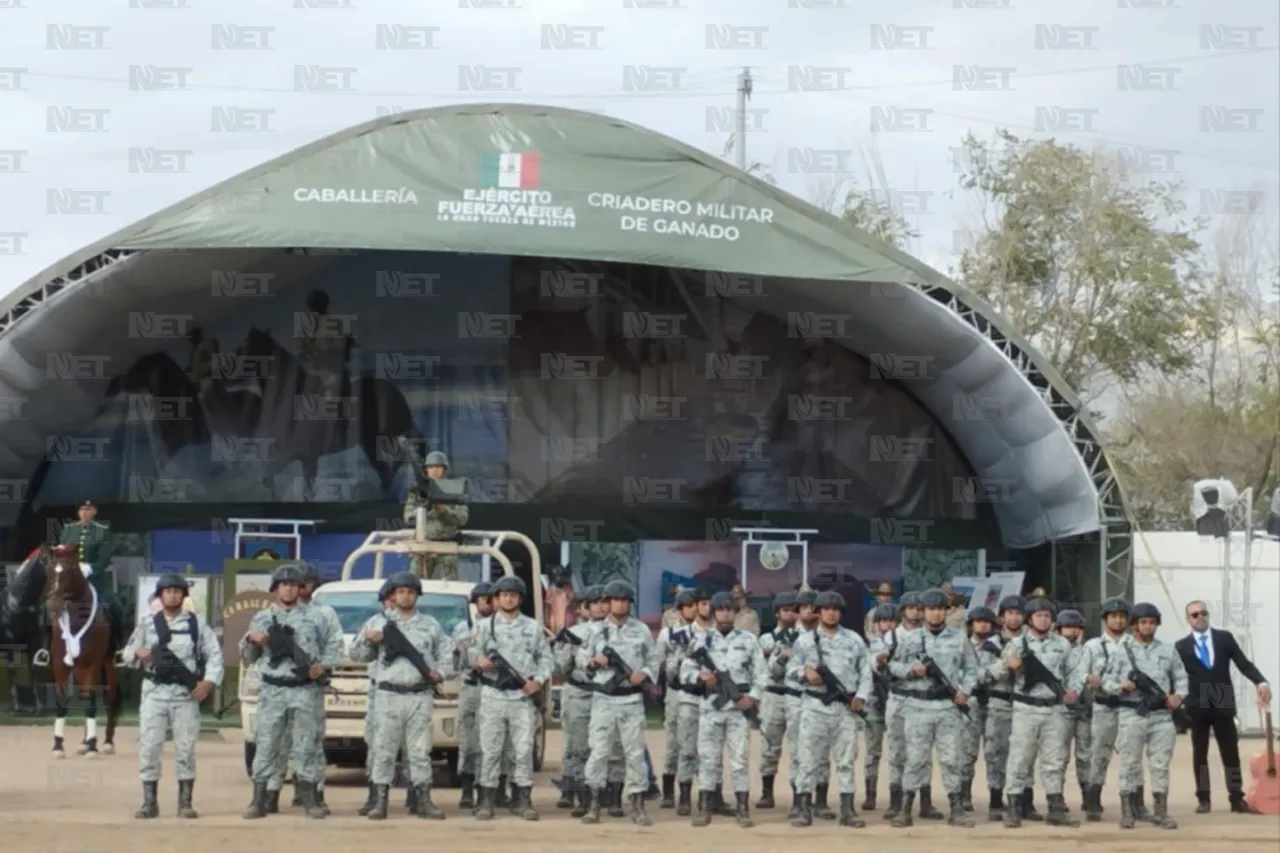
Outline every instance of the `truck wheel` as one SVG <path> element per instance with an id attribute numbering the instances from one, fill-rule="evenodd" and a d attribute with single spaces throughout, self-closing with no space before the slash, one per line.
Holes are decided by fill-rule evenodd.
<path id="1" fill-rule="evenodd" d="M 252 742 L 244 742 L 244 759 L 246 772 L 247 776 L 252 777 L 252 770 L 256 752 L 256 743 Z"/>

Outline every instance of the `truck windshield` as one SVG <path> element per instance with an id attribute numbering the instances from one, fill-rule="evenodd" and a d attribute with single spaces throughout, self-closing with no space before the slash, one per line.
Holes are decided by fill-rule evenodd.
<path id="1" fill-rule="evenodd" d="M 315 600 L 333 607 L 337 614 L 344 633 L 355 633 L 365 621 L 378 612 L 377 595 L 372 591 L 341 591 L 327 592 L 322 589 L 316 592 Z M 468 618 L 469 602 L 467 596 L 439 593 L 425 593 L 419 597 L 417 604 L 418 611 L 433 617 L 439 622 L 446 635 L 450 635 L 456 625 Z"/>

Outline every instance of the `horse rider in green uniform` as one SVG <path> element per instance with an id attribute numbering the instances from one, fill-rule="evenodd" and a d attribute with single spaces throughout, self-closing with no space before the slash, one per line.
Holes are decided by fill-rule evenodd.
<path id="1" fill-rule="evenodd" d="M 122 648 L 124 620 L 123 613 L 107 573 L 112 556 L 113 542 L 109 527 L 95 520 L 97 509 L 91 500 L 84 500 L 78 509 L 78 521 L 64 526 L 58 544 L 77 547 L 77 557 L 82 572 L 97 594 L 99 605 L 111 625 L 112 647 L 115 651 Z"/>
<path id="2" fill-rule="evenodd" d="M 426 533 L 429 540 L 452 541 L 469 520 L 469 511 L 466 505 L 461 503 L 437 503 L 429 504 L 420 483 L 409 491 L 404 507 L 403 517 L 406 524 L 415 526 L 417 509 L 428 504 Z M 422 578 L 437 580 L 457 580 L 459 574 L 458 559 L 456 555 L 417 554 L 413 556 L 412 571 Z M 442 479 L 448 474 L 449 460 L 444 452 L 434 451 L 426 455 L 423 468 L 428 480 Z"/>

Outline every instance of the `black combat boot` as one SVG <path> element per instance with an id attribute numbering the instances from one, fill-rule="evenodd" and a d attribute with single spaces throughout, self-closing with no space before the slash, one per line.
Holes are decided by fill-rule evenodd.
<path id="1" fill-rule="evenodd" d="M 1101 800 L 1102 794 L 1102 789 L 1100 785 L 1095 784 L 1087 786 L 1087 798 L 1085 804 L 1086 820 L 1089 822 L 1101 822 L 1103 813 Z"/>
<path id="2" fill-rule="evenodd" d="M 475 805 L 475 778 L 474 774 L 466 773 L 460 774 L 461 792 L 459 803 L 459 809 L 474 809 Z"/>
<path id="3" fill-rule="evenodd" d="M 862 828 L 866 827 L 866 822 L 860 818 L 854 808 L 854 793 L 845 794 L 841 793 L 839 796 L 839 813 L 838 822 L 841 827 Z"/>
<path id="4" fill-rule="evenodd" d="M 297 781 L 295 778 L 293 785 L 293 795 L 290 802 L 290 808 L 300 808 L 304 806 L 304 800 Z M 278 801 L 279 791 L 276 795 Z"/>
<path id="5" fill-rule="evenodd" d="M 948 821 L 950 826 L 962 828 L 971 828 L 975 825 L 973 820 L 969 817 L 964 805 L 964 796 L 962 792 L 958 792 L 953 794 L 948 794 L 949 805 L 950 807 Z"/>
<path id="6" fill-rule="evenodd" d="M 651 776 L 649 780 L 649 785 L 643 795 L 644 799 L 649 800 L 659 799 L 662 796 L 662 792 L 658 785 L 658 782 L 656 778 Z"/>
<path id="7" fill-rule="evenodd" d="M 327 815 L 326 810 L 319 801 L 317 785 L 315 782 L 295 782 L 295 786 L 299 787 L 303 798 L 303 805 L 304 813 L 308 818 L 317 819 L 324 819 Z"/>
<path id="8" fill-rule="evenodd" d="M 960 792 L 961 802 L 964 811 L 969 812 L 974 812 L 974 807 L 972 797 L 972 793 L 973 779 L 971 778 L 964 781 Z"/>
<path id="9" fill-rule="evenodd" d="M 805 793 L 800 793 L 796 795 L 796 815 L 790 819 L 791 826 L 799 828 L 812 826 L 813 820 L 812 795 Z"/>
<path id="10" fill-rule="evenodd" d="M 932 793 L 931 785 L 923 785 L 919 791 L 920 804 L 919 811 L 919 815 L 922 820 L 943 820 L 945 817 L 942 812 L 933 806 L 931 793 Z"/>
<path id="11" fill-rule="evenodd" d="M 722 785 L 717 785 L 713 792 L 714 808 L 716 815 L 727 817 L 736 817 L 737 812 L 735 807 L 730 806 L 724 798 Z"/>
<path id="12" fill-rule="evenodd" d="M 692 811 L 692 782 L 680 782 L 678 786 L 679 790 L 677 808 L 676 812 L 678 816 L 689 816 Z"/>
<path id="13" fill-rule="evenodd" d="M 735 816 L 738 826 L 745 828 L 751 828 L 755 825 L 750 816 L 749 801 L 749 792 L 735 792 Z"/>
<path id="14" fill-rule="evenodd" d="M 540 820 L 540 815 L 533 806 L 532 801 L 532 787 L 520 786 L 516 786 L 513 798 L 516 803 L 516 807 L 512 809 L 525 821 L 536 821 Z"/>
<path id="15" fill-rule="evenodd" d="M 664 774 L 662 778 L 662 798 L 660 808 L 665 809 L 670 809 L 675 808 L 675 778 L 674 774 Z"/>
<path id="16" fill-rule="evenodd" d="M 1153 793 L 1153 822 L 1161 828 L 1173 830 L 1178 828 L 1178 824 L 1168 813 L 1168 795 L 1164 793 Z"/>
<path id="17" fill-rule="evenodd" d="M 242 814 L 243 819 L 259 819 L 264 817 L 268 814 L 267 807 L 268 794 L 266 783 L 254 782 L 251 801 Z"/>
<path id="18" fill-rule="evenodd" d="M 1021 800 L 1023 795 L 1013 794 L 1009 796 L 1005 806 L 1003 825 L 1006 828 L 1020 828 L 1022 825 L 1022 820 L 1024 812 Z"/>
<path id="19" fill-rule="evenodd" d="M 1061 794 L 1048 794 L 1047 799 L 1047 825 L 1065 827 L 1079 827 L 1079 821 L 1070 817 L 1066 807 L 1065 797 Z"/>
<path id="20" fill-rule="evenodd" d="M 992 822 L 998 822 L 1003 820 L 1005 808 L 1002 789 L 997 788 L 989 788 L 989 812 L 988 819 Z"/>
<path id="21" fill-rule="evenodd" d="M 916 791 L 903 791 L 901 808 L 891 821 L 891 826 L 895 828 L 905 828 L 913 826 L 914 823 L 912 815 L 912 811 L 915 803 Z"/>
<path id="22" fill-rule="evenodd" d="M 389 807 L 390 785 L 374 785 L 373 805 L 365 815 L 369 820 L 380 821 L 385 821 L 388 817 Z"/>
<path id="23" fill-rule="evenodd" d="M 1145 797 L 1145 786 L 1140 785 L 1137 790 L 1136 795 L 1136 800 L 1134 805 L 1135 817 L 1138 821 L 1155 822 L 1149 810 L 1147 809 Z"/>
<path id="24" fill-rule="evenodd" d="M 324 787 L 318 783 L 314 788 L 314 794 L 315 800 L 321 811 L 323 811 L 325 817 L 331 816 L 331 811 L 325 800 Z"/>
<path id="25" fill-rule="evenodd" d="M 513 815 L 520 816 L 523 812 L 523 806 L 520 799 L 520 788 L 514 781 L 509 783 L 509 810 Z"/>
<path id="26" fill-rule="evenodd" d="M 577 780 L 567 775 L 562 778 L 560 786 L 560 796 L 555 804 L 555 808 L 569 810 L 574 807 L 576 800 L 576 795 L 578 784 Z"/>
<path id="27" fill-rule="evenodd" d="M 815 817 L 824 820 L 835 820 L 837 816 L 833 810 L 828 806 L 829 783 L 825 782 L 816 784 L 815 789 L 813 811 Z"/>
<path id="28" fill-rule="evenodd" d="M 179 780 L 178 785 L 178 817 L 188 819 L 194 819 L 198 818 L 198 814 L 194 808 L 193 803 L 193 799 L 194 779 L 190 780 Z"/>
<path id="29" fill-rule="evenodd" d="M 608 785 L 609 797 L 607 804 L 607 812 L 609 816 L 616 818 L 621 818 L 627 816 L 622 804 L 623 790 L 623 783 L 619 782 L 615 782 Z"/>
<path id="30" fill-rule="evenodd" d="M 587 814 L 591 801 L 591 790 L 587 786 L 585 780 L 576 780 L 577 786 L 575 793 L 575 804 L 570 813 L 570 817 L 581 818 Z"/>
<path id="31" fill-rule="evenodd" d="M 1081 797 L 1081 809 L 1083 813 L 1088 814 L 1091 808 L 1092 799 L 1091 794 L 1091 785 L 1088 783 L 1080 783 L 1079 786 Z"/>
<path id="32" fill-rule="evenodd" d="M 1136 793 L 1122 793 L 1120 795 L 1121 817 L 1118 825 L 1120 829 L 1134 829 L 1136 825 L 1136 811 L 1137 797 Z"/>
<path id="33" fill-rule="evenodd" d="M 698 795 L 696 811 L 691 821 L 692 826 L 697 827 L 705 827 L 709 825 L 715 805 L 712 791 L 703 790 L 699 789 Z"/>
<path id="34" fill-rule="evenodd" d="M 873 776 L 869 776 L 864 779 L 865 789 L 865 796 L 861 807 L 863 811 L 873 811 L 876 809 L 877 783 L 877 777 Z"/>
<path id="35" fill-rule="evenodd" d="M 135 819 L 153 819 L 159 816 L 157 793 L 158 789 L 158 782 L 142 782 L 142 802 L 135 814 Z"/>
<path id="36" fill-rule="evenodd" d="M 411 783 L 406 789 L 405 796 L 405 809 L 411 816 L 417 813 L 417 791 Z"/>
<path id="37" fill-rule="evenodd" d="M 889 805 L 883 815 L 883 819 L 890 820 L 896 817 L 901 811 L 903 799 L 903 790 L 900 784 L 895 784 L 891 783 L 889 787 Z"/>
<path id="38" fill-rule="evenodd" d="M 631 819 L 633 823 L 639 826 L 651 826 L 652 822 L 645 810 L 645 804 L 646 798 L 644 794 L 634 794 L 630 796 Z"/>
<path id="39" fill-rule="evenodd" d="M 755 807 L 758 809 L 771 809 L 775 808 L 775 801 L 773 792 L 775 779 L 775 775 L 762 775 L 761 779 L 762 783 L 762 791 L 761 796 L 757 802 Z"/>
<path id="40" fill-rule="evenodd" d="M 509 793 L 509 780 L 507 776 L 500 776 L 498 785 L 494 792 L 493 807 L 498 808 L 510 807 L 511 803 Z"/>
<path id="41" fill-rule="evenodd" d="M 794 783 L 790 783 L 790 787 L 792 795 L 791 800 L 791 804 L 788 810 L 787 818 L 790 820 L 795 818 L 799 815 L 800 803 L 798 794 Z"/>
<path id="42" fill-rule="evenodd" d="M 1023 792 L 1022 797 L 1020 801 L 1022 806 L 1022 819 L 1034 822 L 1041 822 L 1045 820 L 1044 816 L 1037 811 L 1034 805 L 1034 790 L 1031 788 L 1026 788 Z"/>
<path id="43" fill-rule="evenodd" d="M 445 820 L 445 813 L 432 802 L 430 787 L 424 784 L 415 785 L 417 808 L 416 814 L 420 819 Z"/>
<path id="44" fill-rule="evenodd" d="M 474 816 L 476 820 L 487 821 L 494 819 L 495 813 L 495 800 L 497 796 L 498 789 L 481 786 L 477 789 L 477 802 Z"/>
<path id="45" fill-rule="evenodd" d="M 367 787 L 367 794 L 365 802 L 358 808 L 357 813 L 361 816 L 366 816 L 372 811 L 376 804 L 378 793 L 376 785 L 370 782 Z"/>
<path id="46" fill-rule="evenodd" d="M 585 793 L 585 801 L 583 805 L 582 824 L 596 824 L 600 822 L 600 813 L 607 790 L 603 788 L 593 790 L 588 788 Z"/>
<path id="47" fill-rule="evenodd" d="M 279 803 L 281 794 L 281 790 L 268 790 L 265 805 L 266 814 L 279 814 Z"/>

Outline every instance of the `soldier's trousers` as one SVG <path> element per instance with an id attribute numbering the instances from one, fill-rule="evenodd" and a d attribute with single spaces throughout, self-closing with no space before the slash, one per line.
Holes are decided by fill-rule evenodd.
<path id="1" fill-rule="evenodd" d="M 510 756 L 510 781 L 520 787 L 531 787 L 533 783 L 533 757 L 537 710 L 532 700 L 527 698 L 509 698 L 494 691 L 483 695 L 477 715 L 477 728 L 481 746 L 481 763 L 478 780 L 481 787 L 496 788 L 503 773 L 505 756 Z"/>
<path id="2" fill-rule="evenodd" d="M 1092 722 L 1090 717 L 1080 717 L 1072 715 L 1069 719 L 1066 745 L 1063 756 L 1064 762 L 1068 760 L 1068 756 L 1074 755 L 1074 768 L 1077 784 L 1081 786 L 1089 784 L 1092 778 L 1091 772 L 1092 750 Z"/>
<path id="3" fill-rule="evenodd" d="M 702 791 L 710 791 L 722 786 L 724 753 L 728 752 L 730 768 L 730 782 L 734 793 L 748 792 L 750 783 L 749 768 L 750 725 L 742 711 L 730 708 L 715 710 L 704 706 L 700 714 L 698 741 L 698 788 Z"/>
<path id="4" fill-rule="evenodd" d="M 643 794 L 648 790 L 649 781 L 644 758 L 645 745 L 644 741 L 645 719 L 643 699 L 638 695 L 615 697 L 594 694 L 591 708 L 589 742 L 589 756 L 585 769 L 585 777 L 588 787 L 598 790 L 604 787 L 608 780 L 608 767 L 612 755 L 614 742 L 620 742 L 624 760 L 624 780 L 626 794 Z"/>
<path id="5" fill-rule="evenodd" d="M 964 749 L 968 719 L 951 700 L 913 700 L 902 708 L 904 730 L 910 733 L 906 746 L 906 758 L 901 785 L 905 791 L 915 791 L 932 783 L 932 754 L 936 751 L 944 788 L 948 794 L 958 793 L 961 785 L 964 761 Z"/>
<path id="6" fill-rule="evenodd" d="M 1176 729 L 1170 712 L 1166 710 L 1152 711 L 1144 717 L 1133 710 L 1123 708 L 1118 711 L 1119 719 L 1118 745 L 1119 755 L 1119 790 L 1121 794 L 1135 793 L 1143 784 L 1143 762 L 1144 750 L 1150 771 L 1151 791 L 1155 794 L 1167 794 L 1169 790 L 1169 771 L 1176 739 Z"/>
<path id="7" fill-rule="evenodd" d="M 788 695 L 769 692 L 765 692 L 760 708 L 760 760 L 759 771 L 762 776 L 775 776 L 780 762 L 783 743 L 787 736 L 788 722 L 787 703 Z"/>
<path id="8" fill-rule="evenodd" d="M 886 704 L 885 716 L 886 736 L 888 743 L 887 755 L 889 774 L 890 785 L 901 785 L 907 758 L 904 725 L 904 702 L 901 696 L 891 693 Z"/>
<path id="9" fill-rule="evenodd" d="M 433 698 L 429 692 L 414 694 L 401 694 L 379 689 L 380 694 L 377 704 L 378 719 L 375 730 L 373 774 L 372 781 L 379 785 L 391 785 L 395 775 L 397 756 L 403 748 L 411 783 L 417 785 L 431 785 L 433 773 L 431 759 Z"/>
<path id="10" fill-rule="evenodd" d="M 981 751 L 985 736 L 986 719 L 988 706 L 982 705 L 975 701 L 969 705 L 970 715 L 968 719 L 964 721 L 964 746 L 962 760 L 962 781 L 970 781 L 974 778 L 977 759 Z"/>
<path id="11" fill-rule="evenodd" d="M 864 777 L 870 779 L 878 779 L 882 757 L 886 726 L 884 716 L 880 709 L 869 711 L 863 726 L 865 734 L 865 744 L 866 754 L 864 764 Z"/>
<path id="12" fill-rule="evenodd" d="M 1012 728 L 1013 710 L 1010 702 L 992 700 L 986 709 L 983 739 L 983 754 L 988 788 L 1003 791 L 1006 786 L 1006 772 L 1009 759 Z"/>
<path id="13" fill-rule="evenodd" d="M 481 688 L 477 685 L 464 685 L 459 689 L 457 733 L 459 746 L 458 761 L 458 774 L 478 775 L 481 757 L 480 736 L 477 722 L 481 696 Z"/>
<path id="14" fill-rule="evenodd" d="M 561 722 L 564 740 L 564 745 L 562 765 L 563 777 L 570 779 L 585 779 L 585 769 L 590 753 L 590 727 L 592 704 L 592 693 L 569 684 L 565 684 L 561 690 Z"/>
<path id="15" fill-rule="evenodd" d="M 363 725 L 366 748 L 366 776 L 371 782 L 373 777 L 374 742 L 376 735 L 377 704 L 375 698 L 377 694 L 375 677 L 370 674 L 369 683 L 369 688 L 366 701 L 366 711 Z"/>
<path id="16" fill-rule="evenodd" d="M 796 792 L 812 794 L 816 785 L 823 781 L 819 772 L 827 769 L 834 761 L 836 783 L 840 794 L 852 794 L 855 790 L 855 770 L 857 755 L 857 729 L 855 716 L 846 706 L 836 704 L 825 706 L 817 699 L 802 698 L 802 712 L 799 729 L 799 773 L 795 780 Z"/>
<path id="17" fill-rule="evenodd" d="M 788 755 L 788 778 L 794 783 L 800 776 L 800 734 L 801 724 L 804 712 L 804 704 L 801 696 L 798 694 L 785 696 L 785 705 L 787 717 L 787 727 L 786 740 Z M 822 763 L 818 769 L 818 779 L 816 784 L 826 784 L 829 780 L 829 763 Z"/>
<path id="18" fill-rule="evenodd" d="M 681 692 L 668 684 L 664 701 L 664 742 L 663 775 L 677 775 L 679 766 L 680 748 L 679 724 L 680 718 L 680 700 Z"/>
<path id="19" fill-rule="evenodd" d="M 294 736 L 293 727 L 289 726 L 284 732 L 278 757 L 274 771 L 268 783 L 268 789 L 272 791 L 282 790 L 285 777 L 289 769 L 292 740 Z M 318 715 L 321 722 L 321 730 L 314 747 L 317 751 L 316 760 L 321 770 L 317 786 L 323 790 L 327 758 L 324 751 L 324 694 L 318 692 L 317 699 L 319 706 Z M 366 709 L 366 727 L 372 714 L 371 709 Z M 366 739 L 366 745 L 370 744 L 372 740 Z"/>
<path id="20" fill-rule="evenodd" d="M 414 555 L 412 565 L 414 573 L 425 579 L 436 580 L 457 580 L 459 575 L 459 565 L 457 557 L 453 555 Z"/>
<path id="21" fill-rule="evenodd" d="M 319 783 L 323 779 L 325 767 L 323 757 L 323 694 L 318 686 L 282 687 L 263 683 L 259 694 L 258 709 L 255 718 L 255 737 L 256 751 L 252 770 L 253 782 L 268 785 L 287 763 L 292 765 L 295 779 L 308 783 Z"/>
<path id="22" fill-rule="evenodd" d="M 164 744 L 168 730 L 173 730 L 174 750 L 174 772 L 176 780 L 185 781 L 196 779 L 196 765 L 195 750 L 201 724 L 199 704 L 192 700 L 171 701 L 155 699 L 149 696 L 142 700 L 139 715 L 139 779 L 144 782 L 157 782 L 161 776 Z"/>
<path id="23" fill-rule="evenodd" d="M 676 780 L 681 783 L 692 782 L 698 774 L 698 748 L 701 708 L 699 703 L 692 701 L 681 701 L 679 708 L 679 720 L 678 729 L 680 746 Z"/>
<path id="24" fill-rule="evenodd" d="M 1089 777 L 1093 784 L 1100 786 L 1105 784 L 1113 751 L 1117 746 L 1119 727 L 1119 710 L 1096 704 L 1092 710 L 1091 733 L 1091 753 Z"/>
<path id="25" fill-rule="evenodd" d="M 1038 707 L 1015 703 L 1011 727 L 1009 759 L 1007 763 L 1005 791 L 1007 795 L 1020 795 L 1025 789 L 1034 787 L 1033 769 L 1039 757 L 1041 781 L 1045 794 L 1060 795 L 1064 790 L 1065 749 L 1069 724 L 1067 712 L 1060 706 Z"/>

